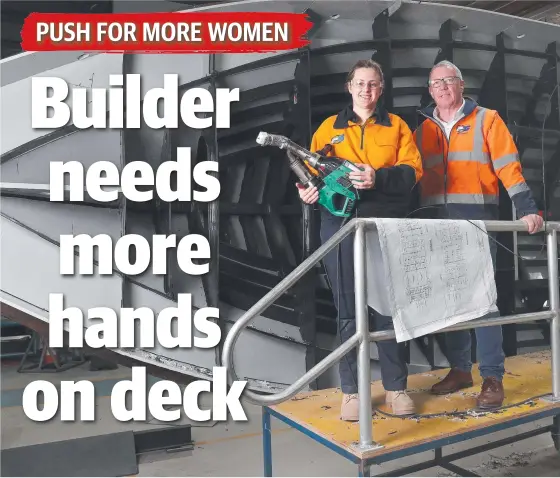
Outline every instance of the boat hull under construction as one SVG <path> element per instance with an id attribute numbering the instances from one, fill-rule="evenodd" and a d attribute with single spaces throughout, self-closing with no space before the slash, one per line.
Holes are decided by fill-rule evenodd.
<path id="1" fill-rule="evenodd" d="M 45 334 L 49 326 L 49 293 L 63 293 L 65 307 L 76 307 L 85 313 L 96 306 L 114 309 L 147 307 L 157 314 L 167 307 L 177 307 L 177 294 L 190 293 L 195 310 L 218 306 L 222 338 L 240 317 L 318 247 L 317 213 L 301 205 L 284 151 L 256 144 L 259 131 L 284 135 L 307 147 L 313 132 L 326 117 L 340 111 L 351 99 L 343 88 L 347 72 L 358 59 L 373 58 L 383 66 L 386 84 L 383 100 L 388 110 L 402 117 L 413 130 L 421 120 L 417 110 L 428 102 L 427 79 L 431 67 L 439 60 L 451 60 L 463 70 L 466 95 L 500 112 L 517 141 L 526 178 L 549 220 L 560 220 L 560 163 L 559 26 L 506 15 L 450 5 L 386 1 L 311 2 L 289 1 L 244 1 L 205 7 L 205 11 L 266 11 L 307 12 L 314 25 L 309 33 L 311 45 L 294 51 L 260 54 L 142 54 L 26 53 L 2 60 L 2 137 L 1 296 L 3 317 Z M 75 88 L 109 88 L 109 75 L 141 74 L 141 98 L 149 89 L 164 86 L 164 74 L 178 74 L 180 98 L 192 88 L 204 88 L 215 98 L 216 88 L 240 89 L 240 99 L 231 103 L 231 127 L 199 129 L 182 123 L 178 128 L 150 128 L 143 119 L 139 128 L 79 129 L 71 124 L 50 130 L 31 127 L 31 77 L 59 77 Z M 336 313 L 322 267 L 317 267 L 257 318 L 238 340 L 234 354 L 236 374 L 254 390 L 275 391 L 291 384 L 338 345 Z M 97 160 L 112 163 L 119 172 L 132 161 L 144 161 L 156 171 L 162 162 L 176 160 L 179 147 L 190 147 L 192 166 L 206 160 L 218 162 L 221 191 L 218 201 L 134 202 L 119 194 L 114 201 L 101 203 L 86 193 L 83 201 L 49 202 L 49 170 L 51 161 L 79 161 L 87 171 Z M 112 275 L 61 275 L 59 269 L 60 235 L 109 235 L 115 244 L 123 235 L 138 234 L 150 242 L 153 234 L 204 235 L 210 246 L 210 273 L 191 276 L 178 267 L 176 252 L 171 248 L 167 258 L 168 274 Z M 519 255 L 500 251 L 497 281 L 501 313 L 514 313 L 521 306 L 535 311 L 547 306 L 548 290 L 544 238 L 503 233 L 501 240 Z M 183 381 L 212 378 L 212 368 L 220 364 L 220 348 L 165 348 L 156 343 L 155 347 L 127 347 L 93 351 L 125 365 L 147 365 L 151 374 Z M 443 347 L 430 337 L 409 342 L 409 364 L 419 370 L 446 365 Z M 516 325 L 503 328 L 510 355 L 519 352 Z M 330 387 L 339 384 L 334 368 L 311 387 Z M 511 204 L 505 195 L 501 205 L 501 219 L 511 219 Z M 375 344 L 371 344 L 373 379 L 380 378 Z"/>

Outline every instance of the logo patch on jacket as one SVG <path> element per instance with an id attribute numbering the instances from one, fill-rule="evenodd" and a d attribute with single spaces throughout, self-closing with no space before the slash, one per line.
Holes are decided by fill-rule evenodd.
<path id="1" fill-rule="evenodd" d="M 470 125 L 461 125 L 457 127 L 457 133 L 464 133 L 470 130 Z"/>
<path id="2" fill-rule="evenodd" d="M 344 139 L 344 134 L 339 134 L 341 135 L 334 136 L 331 140 L 331 142 L 332 144 L 336 144 L 341 143 Z"/>

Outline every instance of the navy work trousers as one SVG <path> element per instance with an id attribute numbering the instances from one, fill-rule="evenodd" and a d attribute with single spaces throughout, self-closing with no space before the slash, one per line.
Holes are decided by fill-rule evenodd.
<path id="1" fill-rule="evenodd" d="M 354 234 L 344 239 L 340 244 L 327 254 L 323 261 L 339 315 L 340 338 L 343 343 L 356 333 L 354 286 L 353 249 Z M 408 371 L 406 361 L 406 347 L 404 343 L 397 343 L 394 339 L 377 342 L 383 387 L 388 391 L 406 390 Z M 342 392 L 346 394 L 358 393 L 357 380 L 357 356 L 356 349 L 352 349 L 339 363 L 339 370 Z M 343 223 L 343 218 L 334 216 L 327 212 L 322 211 L 321 218 L 321 241 L 324 243 L 338 231 Z M 369 308 L 370 330 L 393 330 L 392 317 L 381 315 Z"/>

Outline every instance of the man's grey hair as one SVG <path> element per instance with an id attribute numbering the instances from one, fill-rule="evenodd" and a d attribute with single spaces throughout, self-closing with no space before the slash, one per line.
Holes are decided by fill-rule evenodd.
<path id="1" fill-rule="evenodd" d="M 429 76 L 431 77 L 433 70 L 439 67 L 447 67 L 453 69 L 456 73 L 457 76 L 462 80 L 463 80 L 462 74 L 460 70 L 456 65 L 449 61 L 445 60 L 443 60 L 434 65 L 431 70 Z"/>

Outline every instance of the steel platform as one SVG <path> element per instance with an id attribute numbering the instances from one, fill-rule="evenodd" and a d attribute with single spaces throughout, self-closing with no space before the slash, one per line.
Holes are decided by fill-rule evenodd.
<path id="1" fill-rule="evenodd" d="M 476 363 L 473 367 L 474 386 L 449 395 L 435 396 L 429 393 L 430 387 L 446 375 L 449 370 L 443 369 L 409 376 L 408 391 L 417 406 L 418 415 L 410 418 L 391 417 L 378 412 L 373 415 L 373 439 L 380 446 L 364 450 L 359 449 L 359 422 L 351 423 L 340 420 L 339 416 L 342 392 L 337 388 L 302 393 L 289 400 L 277 405 L 263 407 L 263 432 L 264 476 L 272 476 L 272 453 L 270 416 L 273 416 L 358 465 L 358 476 L 369 476 L 370 466 L 390 461 L 429 450 L 435 450 L 435 459 L 378 476 L 401 476 L 438 465 L 462 476 L 478 476 L 473 473 L 450 463 L 455 460 L 540 434 L 551 432 L 555 446 L 559 450 L 560 418 L 560 404 L 546 399 L 551 390 L 551 357 L 550 350 L 506 358 L 506 373 L 504 377 L 505 399 L 501 410 L 483 413 L 475 411 L 476 397 L 480 390 L 481 380 Z M 442 447 L 534 421 L 540 420 L 547 417 L 553 418 L 551 424 L 526 433 L 520 434 L 447 456 L 442 456 Z M 384 403 L 384 392 L 381 382 L 372 382 L 372 397 L 374 405 L 382 412 L 390 413 L 390 409 Z M 454 413 L 450 416 L 441 416 L 442 412 Z"/>

